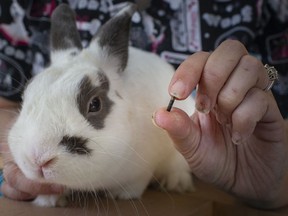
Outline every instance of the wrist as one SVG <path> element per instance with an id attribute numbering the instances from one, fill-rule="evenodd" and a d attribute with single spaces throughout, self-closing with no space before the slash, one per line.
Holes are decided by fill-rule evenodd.
<path id="1" fill-rule="evenodd" d="M 255 208 L 270 210 L 277 209 L 288 205 L 288 171 L 284 179 L 279 185 L 273 187 L 276 187 L 272 190 L 268 190 L 267 188 L 267 196 L 262 198 L 263 199 L 252 199 L 242 198 L 241 200 L 246 203 L 246 204 Z"/>

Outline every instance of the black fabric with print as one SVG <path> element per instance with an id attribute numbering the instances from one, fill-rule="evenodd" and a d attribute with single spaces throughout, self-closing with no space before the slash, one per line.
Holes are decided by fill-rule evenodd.
<path id="1" fill-rule="evenodd" d="M 257 1 L 246 0 L 236 1 L 227 1 L 209 0 L 205 1 L 195 0 L 160 0 L 151 2 L 150 7 L 133 17 L 131 32 L 131 44 L 136 47 L 156 53 L 176 67 L 191 54 L 200 50 L 209 51 L 213 50 L 224 40 L 230 38 L 240 40 L 246 47 L 250 53 L 262 60 L 263 64 L 267 63 L 276 67 L 281 77 L 272 89 L 284 118 L 288 113 L 288 78 L 287 74 L 288 58 L 288 11 L 284 4 L 288 1 L 282 1 L 278 4 L 271 0 Z M 1 9 L 0 22 L 0 96 L 15 101 L 21 101 L 21 94 L 26 83 L 30 78 L 44 69 L 49 63 L 49 39 L 50 17 L 52 12 L 59 3 L 69 3 L 72 9 L 76 11 L 77 17 L 77 24 L 83 45 L 87 46 L 99 27 L 124 6 L 126 1 L 120 0 L 88 0 L 84 1 L 70 0 L 19 0 L 15 1 L 3 0 L 0 4 Z"/>

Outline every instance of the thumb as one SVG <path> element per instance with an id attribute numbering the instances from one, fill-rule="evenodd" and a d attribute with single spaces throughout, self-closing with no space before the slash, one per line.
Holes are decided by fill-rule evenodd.
<path id="1" fill-rule="evenodd" d="M 174 107 L 169 113 L 165 108 L 157 109 L 153 116 L 153 121 L 155 125 L 163 129 L 168 133 L 174 144 L 176 148 L 186 159 L 189 162 L 194 154 L 194 153 L 199 145 L 200 141 L 200 132 L 197 115 L 194 114 L 191 118 L 182 110 Z"/>

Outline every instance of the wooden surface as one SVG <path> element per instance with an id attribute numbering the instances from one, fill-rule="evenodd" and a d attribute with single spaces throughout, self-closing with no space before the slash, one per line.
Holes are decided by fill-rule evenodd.
<path id="1" fill-rule="evenodd" d="M 100 215 L 109 216 L 115 215 L 128 216 L 182 216 L 244 216 L 279 216 L 288 215 L 288 207 L 274 211 L 265 211 L 251 208 L 235 199 L 235 198 L 212 186 L 196 180 L 196 191 L 192 193 L 180 194 L 168 192 L 163 192 L 152 189 L 148 189 L 144 194 L 141 200 L 133 200 L 129 201 L 117 200 L 113 200 L 102 197 L 103 198 L 96 198 L 88 194 L 74 195 L 70 205 L 66 208 L 47 208 L 37 207 L 29 202 L 20 202 L 11 200 L 4 198 L 0 198 L 0 216 L 49 216 L 53 215 L 62 216 L 77 216 L 81 215 L 90 216 Z M 0 166 L 1 164 L 1 157 L 0 159 Z"/>
<path id="2" fill-rule="evenodd" d="M 244 216 L 279 216 L 288 215 L 288 208 L 280 209 L 276 211 L 266 211 L 250 208 L 232 197 L 217 189 L 211 186 L 198 181 L 196 183 L 197 191 L 187 194 L 168 193 L 150 189 L 145 192 L 141 200 L 124 201 L 122 200 L 112 200 L 104 198 L 99 198 L 95 199 L 88 195 L 82 195 L 78 197 L 74 196 L 74 202 L 67 208 L 43 208 L 34 206 L 29 202 L 19 202 L 10 200 L 3 198 L 0 199 L 0 215 L 11 216 L 17 215 L 26 216 L 49 216 L 53 215 L 62 216 L 74 216 L 82 215 L 89 216 L 95 215 L 116 216 L 114 215 L 133 216 L 137 215 L 144 216 L 216 216 Z"/>

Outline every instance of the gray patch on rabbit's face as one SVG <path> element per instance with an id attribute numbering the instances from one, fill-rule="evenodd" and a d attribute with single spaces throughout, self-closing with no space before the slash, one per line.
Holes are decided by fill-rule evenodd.
<path id="1" fill-rule="evenodd" d="M 59 144 L 65 147 L 69 153 L 73 154 L 84 155 L 90 155 L 92 151 L 93 150 L 89 149 L 86 145 L 87 141 L 87 139 L 81 137 L 71 136 L 73 137 L 68 136 L 64 136 Z"/>
<path id="2" fill-rule="evenodd" d="M 98 73 L 98 78 L 100 82 L 100 86 L 94 86 L 92 83 L 91 79 L 87 76 L 84 77 L 80 83 L 79 88 L 79 92 L 77 98 L 77 102 L 80 112 L 95 129 L 100 129 L 104 128 L 105 119 L 109 114 L 114 103 L 108 98 L 109 85 L 109 81 L 108 79 L 103 72 L 102 73 Z M 100 106 L 99 111 L 95 112 L 89 112 L 89 107 L 91 102 L 94 98 L 98 98 L 100 102 Z"/>

